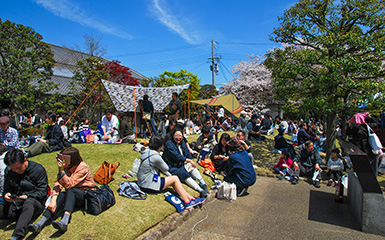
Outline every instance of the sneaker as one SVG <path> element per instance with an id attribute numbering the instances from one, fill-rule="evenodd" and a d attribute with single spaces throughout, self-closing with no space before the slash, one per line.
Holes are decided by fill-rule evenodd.
<path id="1" fill-rule="evenodd" d="M 204 191 L 200 192 L 200 196 L 201 198 L 205 198 L 209 195 L 209 191 L 207 190 L 202 190 Z"/>
<path id="2" fill-rule="evenodd" d="M 238 193 L 237 192 L 237 197 L 245 196 L 249 195 L 248 191 L 247 193 L 248 187 L 246 187 L 244 188 Z"/>
<path id="3" fill-rule="evenodd" d="M 329 180 L 327 184 L 327 186 L 331 186 L 333 182 L 332 180 Z"/>
<path id="4" fill-rule="evenodd" d="M 188 209 L 193 208 L 193 207 L 204 203 L 206 199 L 204 198 L 195 198 L 191 200 L 190 201 L 189 203 L 185 203 L 185 208 Z"/>
<path id="5" fill-rule="evenodd" d="M 281 174 L 280 175 L 278 179 L 281 180 L 285 177 Z"/>
<path id="6" fill-rule="evenodd" d="M 296 177 L 294 177 L 291 183 L 294 185 L 298 184 L 298 178 Z"/>
<path id="7" fill-rule="evenodd" d="M 256 171 L 258 168 L 258 166 L 257 165 L 253 165 L 253 167 Z"/>
<path id="8" fill-rule="evenodd" d="M 320 181 L 315 181 L 314 185 L 316 188 L 320 188 Z"/>

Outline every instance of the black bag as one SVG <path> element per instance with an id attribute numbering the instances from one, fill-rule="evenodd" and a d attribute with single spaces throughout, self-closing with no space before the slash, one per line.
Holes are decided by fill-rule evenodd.
<path id="1" fill-rule="evenodd" d="M 86 212 L 95 216 L 106 210 L 112 206 L 115 205 L 116 201 L 113 192 L 108 185 L 104 185 L 99 188 L 96 185 L 95 190 L 90 190 L 86 191 L 85 196 L 85 208 Z"/>

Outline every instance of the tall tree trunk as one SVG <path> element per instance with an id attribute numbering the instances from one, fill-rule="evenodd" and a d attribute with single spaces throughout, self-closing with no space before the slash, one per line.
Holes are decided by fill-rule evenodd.
<path id="1" fill-rule="evenodd" d="M 332 149 L 336 148 L 336 137 L 337 137 L 336 133 L 336 129 L 337 113 L 335 112 L 331 112 L 327 114 L 327 126 L 326 137 L 327 135 L 326 144 L 326 163 L 329 158 L 331 154 Z"/>

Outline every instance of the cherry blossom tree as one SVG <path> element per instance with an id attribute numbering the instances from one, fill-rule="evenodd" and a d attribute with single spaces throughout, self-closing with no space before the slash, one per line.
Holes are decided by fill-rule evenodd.
<path id="1" fill-rule="evenodd" d="M 224 94 L 228 94 L 232 93 L 239 99 L 241 104 L 245 107 L 250 109 L 254 112 L 264 113 L 270 110 L 266 106 L 274 101 L 271 75 L 271 71 L 261 63 L 264 61 L 256 55 L 249 55 L 249 61 L 244 60 L 241 62 L 235 65 L 232 71 L 234 79 L 227 83 L 223 84 L 223 90 Z"/>

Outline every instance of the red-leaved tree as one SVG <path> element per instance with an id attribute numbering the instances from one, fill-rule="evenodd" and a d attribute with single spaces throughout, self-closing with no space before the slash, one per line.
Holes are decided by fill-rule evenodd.
<path id="1" fill-rule="evenodd" d="M 106 62 L 104 70 L 109 74 L 110 78 L 107 80 L 111 81 L 124 85 L 135 86 L 139 86 L 139 81 L 136 79 L 132 77 L 132 73 L 130 72 L 130 68 L 120 64 L 120 62 L 116 60 L 112 60 L 114 61 Z"/>

